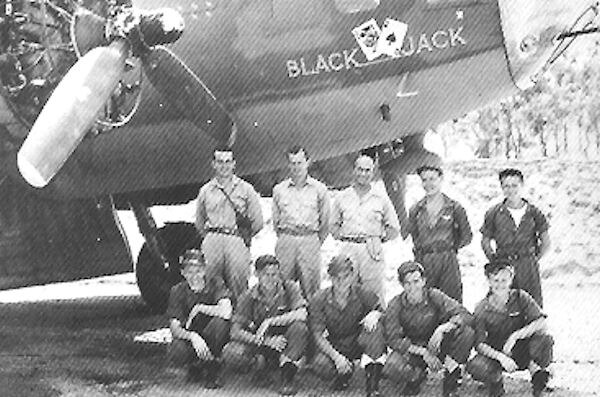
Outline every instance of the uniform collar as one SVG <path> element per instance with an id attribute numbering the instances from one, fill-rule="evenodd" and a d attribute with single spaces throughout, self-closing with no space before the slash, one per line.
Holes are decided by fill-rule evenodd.
<path id="1" fill-rule="evenodd" d="M 269 299 L 262 293 L 262 289 L 260 288 L 260 284 L 256 284 L 252 289 L 251 291 L 251 295 L 254 300 L 257 300 L 265 302 Z M 273 297 L 274 300 L 277 300 L 281 295 L 285 293 L 284 284 L 284 282 L 285 281 L 281 280 L 277 289 L 277 291 Z"/>
<path id="2" fill-rule="evenodd" d="M 358 287 L 355 283 L 350 286 L 350 291 L 348 297 L 346 306 L 348 306 L 348 303 L 355 300 L 358 296 L 358 292 L 357 291 Z M 337 304 L 337 301 L 335 300 L 334 293 L 334 286 L 330 286 L 327 291 L 326 296 L 328 303 L 333 304 Z"/>
<path id="3" fill-rule="evenodd" d="M 225 187 L 219 183 L 216 177 L 213 177 L 210 183 L 213 188 L 216 188 L 221 189 Z M 232 190 L 235 189 L 241 180 L 240 178 L 235 175 L 233 175 L 232 178 Z"/>
<path id="4" fill-rule="evenodd" d="M 316 180 L 309 175 L 307 177 L 304 185 L 299 187 L 312 186 L 313 186 Z M 294 182 L 292 178 L 291 177 L 287 179 L 287 186 L 289 187 L 293 186 L 295 187 L 297 186 Z"/>
<path id="5" fill-rule="evenodd" d="M 505 307 L 505 310 L 501 310 L 496 307 L 490 303 L 490 298 L 493 293 L 489 290 L 484 299 L 484 307 L 485 311 L 501 313 L 505 313 L 508 309 L 517 298 L 519 292 L 515 289 L 511 289 L 509 292 L 509 297 Z"/>
<path id="6" fill-rule="evenodd" d="M 452 199 L 450 199 L 445 193 L 441 193 L 444 200 L 444 203 L 442 209 L 443 210 L 447 208 L 452 207 L 453 205 Z M 415 206 L 417 209 L 419 211 L 425 208 L 426 206 L 427 201 L 427 197 L 424 197 L 420 200 L 419 200 Z"/>
<path id="7" fill-rule="evenodd" d="M 424 296 L 424 300 L 417 304 L 410 303 L 408 299 L 408 294 L 405 292 L 402 293 L 400 297 L 402 304 L 402 306 L 407 307 L 407 306 L 428 305 L 429 303 L 429 289 L 428 287 L 424 287 L 424 292 L 423 290 Z"/>
<path id="8" fill-rule="evenodd" d="M 505 197 L 501 203 L 500 210 L 503 211 L 508 211 L 509 209 L 509 207 L 507 205 L 507 200 Z M 531 206 L 530 202 L 526 199 L 522 198 L 525 204 L 525 207 L 526 213 L 530 211 L 531 207 Z"/>

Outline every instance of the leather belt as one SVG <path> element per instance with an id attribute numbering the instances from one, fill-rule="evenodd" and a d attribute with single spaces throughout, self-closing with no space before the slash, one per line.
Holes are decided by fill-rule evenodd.
<path id="1" fill-rule="evenodd" d="M 278 230 L 281 234 L 285 234 L 293 236 L 308 236 L 315 235 L 318 233 L 315 231 L 303 229 L 296 229 L 283 228 Z"/>
<path id="2" fill-rule="evenodd" d="M 415 248 L 414 251 L 415 254 L 422 255 L 436 253 L 452 252 L 456 251 L 452 248 L 448 247 L 424 247 L 420 248 Z"/>
<path id="3" fill-rule="evenodd" d="M 350 242 L 360 244 L 366 243 L 367 242 L 367 238 L 366 237 L 362 237 L 354 236 L 356 237 L 348 236 L 347 236 L 340 237 L 340 240 L 346 242 Z"/>
<path id="4" fill-rule="evenodd" d="M 237 228 L 227 227 L 208 227 L 206 230 L 207 233 L 213 233 L 231 235 L 240 236 L 239 232 Z"/>
<path id="5" fill-rule="evenodd" d="M 505 259 L 509 261 L 514 261 L 523 258 L 533 258 L 536 256 L 535 253 L 535 249 L 530 249 L 521 251 L 513 252 L 507 253 L 509 252 L 500 252 L 495 255 L 499 259 Z"/>

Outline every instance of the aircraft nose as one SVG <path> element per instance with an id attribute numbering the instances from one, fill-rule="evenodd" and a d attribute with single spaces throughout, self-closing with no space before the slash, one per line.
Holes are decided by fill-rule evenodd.
<path id="1" fill-rule="evenodd" d="M 588 24 L 595 20 L 597 15 L 597 1 L 589 0 L 498 0 L 506 51 L 513 79 L 516 85 L 523 90 L 534 84 L 533 78 L 543 67 L 561 43 L 557 38 L 559 34 L 569 31 L 583 29 Z"/>

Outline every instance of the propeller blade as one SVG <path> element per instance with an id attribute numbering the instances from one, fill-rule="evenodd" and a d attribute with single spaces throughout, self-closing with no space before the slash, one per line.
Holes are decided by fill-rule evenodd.
<path id="1" fill-rule="evenodd" d="M 72 39 L 78 56 L 82 56 L 84 55 L 93 48 L 105 45 L 108 45 L 105 36 L 105 27 L 107 23 L 106 19 L 84 8 L 80 7 L 74 14 L 72 19 L 71 30 Z"/>
<path id="2" fill-rule="evenodd" d="M 60 169 L 81 141 L 95 121 L 98 114 L 115 88 L 122 74 L 128 53 L 128 44 L 120 39 L 107 47 L 98 47 L 91 50 L 72 67 L 61 81 L 45 105 L 18 153 L 17 164 L 22 177 L 34 187 L 44 187 Z"/>
<path id="3" fill-rule="evenodd" d="M 233 133 L 233 121 L 230 115 L 201 80 L 173 53 L 165 47 L 157 46 L 144 60 L 144 71 L 152 84 L 168 103 L 176 107 L 180 114 L 185 117 L 220 143 L 229 143 Z"/>

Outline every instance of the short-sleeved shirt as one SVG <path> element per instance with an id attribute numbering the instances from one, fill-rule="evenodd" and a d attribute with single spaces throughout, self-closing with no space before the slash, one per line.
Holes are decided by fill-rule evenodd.
<path id="1" fill-rule="evenodd" d="M 403 292 L 391 300 L 385 313 L 383 322 L 387 345 L 400 353 L 405 353 L 411 344 L 422 345 L 427 343 L 438 326 L 446 322 L 450 321 L 459 325 L 464 324 L 472 324 L 474 318 L 460 303 L 435 288 L 425 288 L 425 298 L 420 303 L 412 304 L 407 297 L 407 293 Z"/>
<path id="2" fill-rule="evenodd" d="M 232 321 L 239 324 L 244 329 L 254 331 L 262 324 L 265 319 L 281 315 L 294 310 L 307 306 L 307 302 L 302 295 L 300 288 L 295 282 L 286 280 L 280 282 L 276 294 L 271 298 L 267 298 L 262 292 L 259 284 L 255 285 L 252 289 L 245 291 L 240 297 Z"/>
<path id="3" fill-rule="evenodd" d="M 327 187 L 322 183 L 312 177 L 308 177 L 305 184 L 302 187 L 297 185 L 289 178 L 276 185 L 273 190 L 273 221 L 275 230 L 295 230 L 319 233 L 325 233 L 325 238 L 329 225 L 330 204 Z"/>
<path id="4" fill-rule="evenodd" d="M 194 292 L 190 287 L 187 281 L 182 281 L 171 288 L 167 313 L 167 317 L 171 319 L 177 319 L 184 326 L 192 309 L 196 304 L 215 305 L 222 299 L 230 299 L 231 294 L 225 285 L 222 279 L 217 277 L 211 279 L 203 290 L 199 292 Z"/>
<path id="5" fill-rule="evenodd" d="M 320 334 L 327 330 L 330 339 L 335 340 L 351 337 L 357 337 L 361 330 L 361 326 L 360 321 L 370 312 L 376 310 L 381 310 L 380 301 L 377 295 L 369 291 L 358 285 L 352 285 L 345 307 L 341 307 L 336 300 L 333 293 L 333 286 L 320 291 L 312 298 L 309 308 L 309 322 L 312 332 Z"/>
<path id="6" fill-rule="evenodd" d="M 413 206 L 409 212 L 408 230 L 412 237 L 413 243 L 416 249 L 433 247 L 440 243 L 447 244 L 449 248 L 456 250 L 470 243 L 472 239 L 472 233 L 465 209 L 456 201 L 443 194 L 444 203 L 439 213 L 438 213 L 436 222 L 432 225 L 427 211 L 426 198 L 422 199 Z"/>
<path id="7" fill-rule="evenodd" d="M 221 189 L 225 187 L 221 186 L 215 177 L 200 189 L 197 201 L 196 219 L 195 222 L 197 228 L 201 231 L 207 228 L 236 228 L 236 214 L 234 208 Z M 263 226 L 263 218 L 259 195 L 249 183 L 234 175 L 232 179 L 231 190 L 226 189 L 231 199 L 239 210 L 251 220 L 252 224 L 252 230 L 254 234 L 261 230 Z"/>
<path id="8" fill-rule="evenodd" d="M 508 300 L 506 306 L 502 309 L 497 308 L 489 302 L 490 294 L 477 304 L 475 311 L 476 337 L 476 344 L 485 343 L 497 350 L 502 350 L 503 346 L 510 335 L 515 331 L 524 327 L 534 321 L 542 317 L 546 317 L 541 308 L 529 294 L 522 290 L 515 289 L 510 291 Z"/>
<path id="9" fill-rule="evenodd" d="M 518 226 L 516 224 L 506 205 L 506 199 L 502 202 L 494 206 L 487 211 L 484 218 L 484 223 L 481 229 L 483 237 L 495 240 L 498 254 L 511 254 L 536 250 L 539 245 L 540 235 L 548 230 L 549 227 L 546 216 L 536 207 L 526 201 L 527 208 L 523 217 Z"/>
<path id="10" fill-rule="evenodd" d="M 395 230 L 396 234 L 400 229 L 398 218 L 395 210 L 388 196 L 381 192 L 377 191 L 373 188 L 362 197 L 358 194 L 353 186 L 351 186 L 337 193 L 334 203 L 331 222 L 333 231 L 337 230 L 340 237 L 370 237 L 368 236 L 380 237 L 386 241 L 386 230 L 390 228 Z"/>

